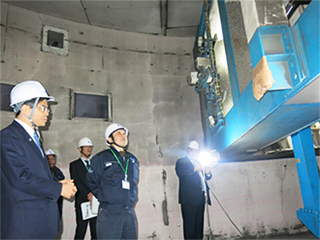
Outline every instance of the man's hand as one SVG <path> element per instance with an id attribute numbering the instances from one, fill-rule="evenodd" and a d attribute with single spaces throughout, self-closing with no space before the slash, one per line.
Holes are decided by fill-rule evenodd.
<path id="1" fill-rule="evenodd" d="M 92 200 L 93 195 L 90 191 L 87 195 L 88 200 L 91 202 Z"/>
<path id="2" fill-rule="evenodd" d="M 59 181 L 59 182 L 63 184 L 66 183 L 70 184 L 74 186 L 74 180 L 72 179 L 67 179 Z"/>
<path id="3" fill-rule="evenodd" d="M 90 202 L 90 206 L 92 206 L 92 201 L 93 195 L 90 191 L 87 195 L 87 197 Z"/>
<path id="4" fill-rule="evenodd" d="M 61 196 L 65 197 L 65 198 L 69 199 L 73 196 L 74 196 L 77 191 L 77 189 L 73 182 L 73 180 L 69 179 L 65 180 L 58 181 L 62 184 Z"/>
<path id="5" fill-rule="evenodd" d="M 200 171 L 204 168 L 201 166 L 203 165 L 199 164 L 195 166 L 194 165 L 194 170 L 195 172 Z"/>

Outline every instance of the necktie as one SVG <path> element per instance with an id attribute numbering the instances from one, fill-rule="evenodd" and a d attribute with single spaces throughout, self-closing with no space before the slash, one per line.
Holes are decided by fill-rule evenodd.
<path id="1" fill-rule="evenodd" d="M 40 143 L 38 136 L 36 132 L 34 132 L 34 138 L 37 145 L 41 153 L 43 154 Z"/>
<path id="2" fill-rule="evenodd" d="M 87 169 L 89 170 L 91 167 L 89 161 L 90 160 L 85 160 Z"/>

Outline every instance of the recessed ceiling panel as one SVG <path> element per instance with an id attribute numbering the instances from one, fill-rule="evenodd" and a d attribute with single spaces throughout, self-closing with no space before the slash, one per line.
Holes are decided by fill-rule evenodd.
<path id="1" fill-rule="evenodd" d="M 172 0 L 168 2 L 168 28 L 179 27 L 193 26 L 197 26 L 199 25 L 202 12 L 203 5 L 203 1 L 196 1 L 198 0 L 192 1 L 184 1 L 186 0 L 180 1 Z"/>
<path id="2" fill-rule="evenodd" d="M 64 19 L 78 22 L 83 23 L 88 23 L 87 19 L 83 10 L 83 8 L 80 1 L 76 0 L 72 1 L 57 1 L 59 0 L 53 1 L 55 0 L 47 1 L 29 1 L 23 0 L 25 1 L 3 1 L 3 2 L 16 6 L 30 10 L 36 12 Z"/>
<path id="3" fill-rule="evenodd" d="M 88 18 L 90 19 L 90 24 L 104 27 L 109 28 L 131 31 L 136 32 L 157 34 L 161 34 L 161 21 L 159 7 L 158 2 L 152 1 L 85 1 L 84 4 Z"/>
<path id="4" fill-rule="evenodd" d="M 1 2 L 23 8 L 43 14 L 55 17 L 90 25 L 121 30 L 143 33 L 156 34 L 161 34 L 169 36 L 190 37 L 195 36 L 196 32 L 192 30 L 197 27 L 199 23 L 203 5 L 203 0 L 137 0 L 133 1 L 129 0 L 71 0 L 67 1 L 57 0 L 51 0 L 35 1 L 25 0 L 15 1 L 5 0 Z"/>

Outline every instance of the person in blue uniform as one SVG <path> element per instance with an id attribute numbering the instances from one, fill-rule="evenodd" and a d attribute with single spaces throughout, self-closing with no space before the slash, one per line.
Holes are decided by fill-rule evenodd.
<path id="1" fill-rule="evenodd" d="M 50 171 L 54 179 L 59 182 L 60 181 L 65 179 L 65 177 L 63 173 L 56 165 L 57 157 L 54 151 L 50 149 L 48 149 L 45 151 L 50 169 Z M 63 202 L 63 198 L 64 197 L 60 196 L 57 202 L 59 207 L 59 211 L 60 219 L 62 218 Z"/>
<path id="2" fill-rule="evenodd" d="M 55 179 L 58 181 L 66 179 L 63 173 L 56 165 L 57 160 L 57 156 L 53 150 L 51 149 L 47 149 L 45 152 L 45 153 L 47 157 L 48 162 L 50 169 L 50 171 Z"/>
<path id="3" fill-rule="evenodd" d="M 86 175 L 91 166 L 91 162 L 90 158 L 93 147 L 93 143 L 88 137 L 84 137 L 79 140 L 78 145 L 78 150 L 81 154 L 80 158 L 71 162 L 69 166 L 70 175 L 74 182 L 78 190 L 75 196 L 76 225 L 77 223 L 74 239 L 84 239 L 85 237 L 88 224 L 90 225 L 90 229 L 91 239 L 97 239 L 96 228 L 96 217 L 84 220 L 82 215 L 81 204 L 90 201 L 92 205 L 92 198 L 93 194 L 89 189 L 86 184 Z"/>
<path id="4" fill-rule="evenodd" d="M 177 160 L 175 168 L 177 175 L 179 179 L 179 202 L 181 205 L 181 210 L 183 221 L 183 229 L 184 239 L 203 239 L 204 211 L 206 201 L 210 206 L 210 198 L 208 192 L 209 188 L 205 180 L 208 180 L 212 178 L 212 175 L 209 168 L 203 169 L 203 166 L 198 162 L 199 148 L 199 143 L 196 141 L 190 141 L 187 148 L 187 153 L 185 157 Z"/>
<path id="5" fill-rule="evenodd" d="M 46 124 L 49 113 L 48 102 L 54 100 L 53 96 L 49 96 L 43 86 L 37 81 L 29 80 L 17 84 L 12 90 L 10 94 L 11 106 L 16 114 L 15 120 L 7 127 L 0 132 L 1 146 L 1 239 L 55 239 L 59 230 L 59 213 L 57 201 L 60 196 L 70 198 L 75 195 L 76 189 L 72 180 L 63 180 L 59 182 L 54 180 L 50 171 L 48 163 L 40 144 L 38 127 L 42 127 Z"/>
<path id="6" fill-rule="evenodd" d="M 137 186 L 139 170 L 139 164 L 138 160 L 134 155 L 127 151 L 128 139 L 128 129 L 120 124 L 114 123 L 108 126 L 105 132 L 106 142 L 110 148 L 102 151 L 95 155 L 92 159 L 91 170 L 88 171 L 87 178 L 87 184 L 100 203 L 97 218 L 97 233 L 98 239 L 137 239 L 137 220 L 134 208 L 137 198 Z"/>

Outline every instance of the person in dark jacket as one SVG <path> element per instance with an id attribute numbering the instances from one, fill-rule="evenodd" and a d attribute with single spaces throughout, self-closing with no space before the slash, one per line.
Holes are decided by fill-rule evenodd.
<path id="1" fill-rule="evenodd" d="M 76 223 L 77 224 L 74 239 L 84 239 L 86 232 L 88 224 L 89 222 L 90 228 L 91 239 L 97 239 L 96 228 L 96 217 L 84 220 L 82 215 L 81 204 L 90 201 L 92 204 L 92 198 L 93 194 L 87 186 L 86 183 L 86 175 L 88 171 L 91 167 L 91 161 L 90 157 L 92 152 L 93 146 L 92 141 L 88 137 L 84 137 L 79 140 L 78 145 L 78 149 L 81 155 L 80 158 L 70 163 L 69 169 L 70 171 L 70 175 L 74 180 L 75 185 L 77 186 L 78 190 L 75 197 Z"/>
<path id="2" fill-rule="evenodd" d="M 1 232 L 0 239 L 55 239 L 58 234 L 59 228 L 59 213 L 57 201 L 60 195 L 67 198 L 71 198 L 75 194 L 76 190 L 72 180 L 55 181 L 51 175 L 48 163 L 40 144 L 38 127 L 45 127 L 49 113 L 48 105 L 48 101 L 52 101 L 54 98 L 48 95 L 43 86 L 37 81 L 30 80 L 19 83 L 15 86 L 10 93 L 11 107 L 13 107 L 16 117 L 12 124 L 5 128 L 1 132 L 1 227 Z"/>
<path id="3" fill-rule="evenodd" d="M 110 148 L 100 152 L 93 157 L 92 162 L 92 168 L 87 175 L 87 184 L 92 192 L 100 203 L 97 218 L 97 231 L 98 239 L 137 239 L 137 221 L 134 207 L 137 200 L 137 186 L 139 170 L 139 164 L 138 160 L 134 155 L 127 151 L 128 139 L 128 129 L 117 123 L 113 123 L 107 127 L 105 132 L 106 142 Z"/>
<path id="4" fill-rule="evenodd" d="M 63 173 L 56 165 L 57 156 L 56 155 L 53 150 L 49 149 L 48 149 L 45 151 L 50 169 L 50 171 L 52 175 L 54 180 L 58 181 L 58 182 L 65 179 L 65 177 Z M 57 202 L 59 207 L 60 220 L 62 217 L 63 201 L 63 197 L 61 196 L 60 196 Z"/>
<path id="5" fill-rule="evenodd" d="M 206 202 L 210 205 L 210 198 L 208 192 L 208 186 L 205 180 L 211 179 L 212 175 L 209 168 L 203 169 L 203 167 L 198 161 L 199 150 L 199 146 L 198 142 L 194 141 L 190 141 L 187 148 L 187 155 L 183 158 L 178 159 L 175 167 L 176 173 L 179 178 L 179 202 L 181 205 L 181 210 L 183 221 L 183 229 L 184 239 L 203 239 L 204 211 Z"/>

